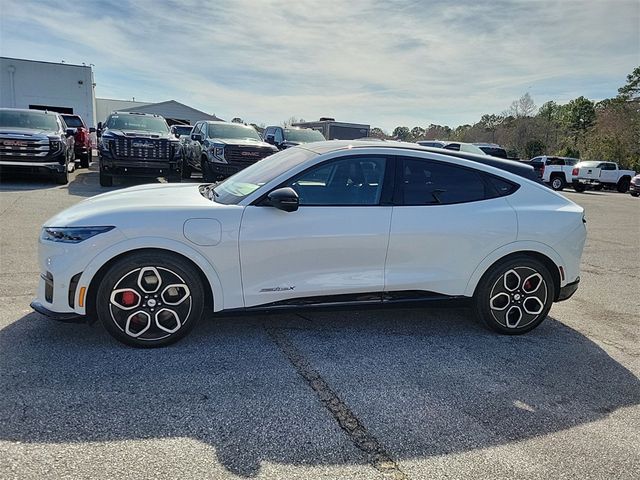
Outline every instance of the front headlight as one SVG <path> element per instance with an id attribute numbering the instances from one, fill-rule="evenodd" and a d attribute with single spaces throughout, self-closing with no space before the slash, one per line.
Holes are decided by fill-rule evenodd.
<path id="1" fill-rule="evenodd" d="M 50 139 L 49 141 L 50 147 L 50 151 L 52 152 L 56 152 L 61 149 L 62 142 L 59 140 L 54 139 Z"/>
<path id="2" fill-rule="evenodd" d="M 116 227 L 112 226 L 98 226 L 96 227 L 47 227 L 43 228 L 42 237 L 43 240 L 66 243 L 78 243 L 99 234 L 107 232 Z"/>

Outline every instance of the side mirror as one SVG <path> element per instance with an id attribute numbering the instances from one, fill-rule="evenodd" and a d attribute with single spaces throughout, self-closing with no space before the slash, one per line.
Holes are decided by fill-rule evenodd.
<path id="1" fill-rule="evenodd" d="M 191 135 L 192 140 L 196 141 L 200 141 L 199 142 L 203 140 L 202 134 L 198 133 Z"/>
<path id="2" fill-rule="evenodd" d="M 288 212 L 293 212 L 299 209 L 299 198 L 297 193 L 290 187 L 284 187 L 271 191 L 267 197 L 271 205 L 276 208 Z"/>
<path id="3" fill-rule="evenodd" d="M 96 128 L 92 127 L 90 127 L 89 130 L 90 133 L 94 133 L 96 132 Z"/>
<path id="4" fill-rule="evenodd" d="M 74 136 L 76 132 L 76 129 L 74 128 L 67 128 L 66 131 L 66 136 L 69 137 Z"/>
<path id="5" fill-rule="evenodd" d="M 275 145 L 275 136 L 272 134 L 270 134 L 266 136 L 265 141 L 270 144 Z"/>

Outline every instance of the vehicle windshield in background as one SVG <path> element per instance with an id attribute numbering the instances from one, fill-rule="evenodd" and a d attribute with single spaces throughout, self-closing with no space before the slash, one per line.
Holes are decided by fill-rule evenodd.
<path id="1" fill-rule="evenodd" d="M 319 141 L 325 141 L 324 136 L 318 131 L 310 129 L 284 129 L 284 135 L 285 139 L 292 142 L 307 143 Z"/>
<path id="2" fill-rule="evenodd" d="M 508 157 L 506 150 L 502 148 L 492 147 L 481 146 L 479 147 L 485 154 L 496 157 L 507 159 Z"/>
<path id="3" fill-rule="evenodd" d="M 191 132 L 193 127 L 191 126 L 175 126 L 173 127 L 172 127 L 176 135 L 180 136 L 185 135 L 189 135 Z"/>
<path id="4" fill-rule="evenodd" d="M 63 120 L 64 118 L 65 123 L 69 128 L 73 128 L 84 127 L 84 126 L 80 117 L 76 116 L 67 116 L 63 115 Z"/>
<path id="5" fill-rule="evenodd" d="M 157 117 L 151 117 L 135 115 L 111 115 L 107 122 L 106 127 L 110 129 L 129 130 L 151 131 L 164 133 L 169 131 L 168 127 L 164 119 Z"/>
<path id="6" fill-rule="evenodd" d="M 573 166 L 580 162 L 578 159 L 570 158 L 564 158 L 565 164 Z"/>
<path id="7" fill-rule="evenodd" d="M 209 138 L 218 138 L 241 139 L 249 138 L 250 139 L 261 140 L 257 132 L 253 127 L 236 124 L 208 124 L 208 134 Z"/>
<path id="8" fill-rule="evenodd" d="M 58 126 L 55 115 L 47 114 L 36 112 L 12 111 L 0 111 L 0 127 L 10 127 L 36 129 L 57 130 Z"/>
<path id="9" fill-rule="evenodd" d="M 215 198 L 213 198 L 216 202 L 226 204 L 237 204 L 261 186 L 317 154 L 305 149 L 293 147 L 282 151 L 257 162 L 239 172 L 215 187 Z"/>

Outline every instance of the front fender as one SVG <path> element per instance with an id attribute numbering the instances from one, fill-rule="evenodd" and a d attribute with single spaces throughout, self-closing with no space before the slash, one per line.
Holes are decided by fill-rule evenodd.
<path id="1" fill-rule="evenodd" d="M 76 293 L 75 306 L 74 311 L 81 315 L 86 315 L 86 303 L 80 308 L 79 303 L 79 296 L 81 287 L 88 288 L 92 280 L 101 267 L 114 258 L 133 250 L 146 249 L 161 249 L 180 254 L 191 260 L 201 269 L 208 281 L 213 295 L 213 311 L 218 311 L 224 309 L 224 298 L 222 284 L 216 271 L 209 261 L 200 253 L 185 243 L 160 237 L 141 237 L 132 239 L 127 239 L 113 245 L 102 251 L 88 263 L 81 275 Z"/>
<path id="2" fill-rule="evenodd" d="M 514 253 L 532 251 L 547 256 L 557 266 L 564 266 L 563 260 L 556 250 L 544 243 L 532 241 L 515 241 L 499 248 L 493 251 L 482 260 L 473 273 L 468 282 L 465 291 L 465 296 L 472 297 L 481 278 L 488 269 L 495 263 L 506 256 Z M 567 283 L 566 279 L 562 281 L 560 287 Z"/>

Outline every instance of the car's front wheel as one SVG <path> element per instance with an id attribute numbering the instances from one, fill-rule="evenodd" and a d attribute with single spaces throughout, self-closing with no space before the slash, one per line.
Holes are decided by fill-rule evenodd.
<path id="1" fill-rule="evenodd" d="M 179 256 L 169 253 L 144 252 L 125 256 L 109 268 L 99 285 L 96 295 L 95 304 L 97 315 L 109 333 L 121 342 L 136 347 L 146 348 L 166 346 L 177 341 L 186 335 L 197 323 L 202 315 L 204 306 L 204 290 L 199 274 L 193 266 Z"/>
<path id="2" fill-rule="evenodd" d="M 494 265 L 482 278 L 476 290 L 474 300 L 476 311 L 480 319 L 490 328 L 500 333 L 507 334 L 520 334 L 528 332 L 540 324 L 546 317 L 552 305 L 555 290 L 553 278 L 545 265 L 532 257 L 518 255 L 507 259 Z"/>

